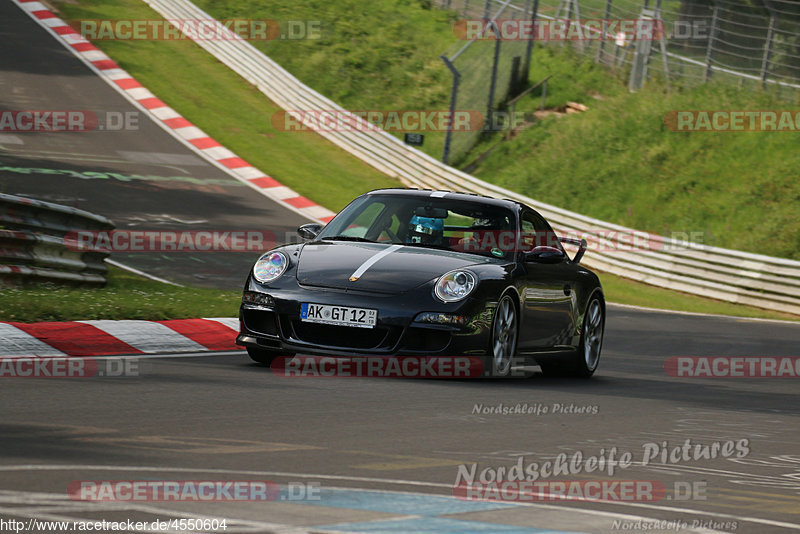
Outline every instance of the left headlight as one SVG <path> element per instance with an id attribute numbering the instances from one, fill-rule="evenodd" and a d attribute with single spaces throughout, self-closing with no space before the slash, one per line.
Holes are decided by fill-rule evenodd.
<path id="1" fill-rule="evenodd" d="M 288 265 L 288 259 L 282 252 L 268 252 L 261 256 L 256 262 L 253 268 L 253 275 L 256 280 L 261 283 L 269 283 L 280 277 L 285 271 Z"/>
<path id="2" fill-rule="evenodd" d="M 438 279 L 435 285 L 435 295 L 444 302 L 448 303 L 460 301 L 468 296 L 476 288 L 476 276 L 471 272 L 464 270 L 457 270 L 446 273 Z"/>

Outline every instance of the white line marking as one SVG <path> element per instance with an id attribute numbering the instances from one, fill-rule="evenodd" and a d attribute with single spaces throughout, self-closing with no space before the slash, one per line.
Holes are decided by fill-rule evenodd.
<path id="1" fill-rule="evenodd" d="M 0 145 L 5 144 L 24 145 L 24 141 L 19 137 L 14 135 L 6 134 L 0 134 Z"/>
<path id="2" fill-rule="evenodd" d="M 390 254 L 404 247 L 402 245 L 393 245 L 374 255 L 365 261 L 350 277 L 350 281 L 356 281 L 372 266 L 380 260 Z"/>
<path id="3" fill-rule="evenodd" d="M 66 357 L 66 354 L 45 343 L 33 336 L 9 324 L 4 323 L 0 323 L 0 357 L 14 357 L 25 356 L 29 357 L 33 356 L 37 357 L 42 356 L 46 357 L 55 356 Z"/>
<path id="4" fill-rule="evenodd" d="M 203 346 L 197 343 L 162 324 L 148 321 L 132 320 L 89 320 L 80 322 L 91 325 L 145 353 L 174 352 L 195 352 L 207 350 Z"/>
<path id="5" fill-rule="evenodd" d="M 183 285 L 160 278 L 142 271 L 126 265 L 110 259 L 106 258 L 105 262 L 113 266 L 149 279 L 155 281 L 179 287 L 185 287 Z"/>
<path id="6" fill-rule="evenodd" d="M 767 322 L 787 324 L 800 326 L 800 319 L 797 321 L 761 318 L 753 318 L 740 316 L 692 312 L 655 308 L 624 304 L 612 302 L 607 302 L 607 305 L 627 309 L 650 312 L 663 313 L 691 316 L 707 317 L 727 319 L 740 321 Z"/>
<path id="7" fill-rule="evenodd" d="M 447 489 L 452 491 L 453 486 L 449 484 L 368 477 L 329 475 L 267 471 L 241 470 L 207 469 L 140 466 L 66 465 L 53 465 L 27 464 L 25 465 L 0 465 L 0 472 L 33 471 L 66 471 L 75 470 L 98 471 L 126 471 L 189 473 L 213 473 L 233 475 L 294 477 L 379 483 Z M 601 504 L 610 505 L 629 506 L 683 514 L 696 514 L 792 529 L 800 529 L 800 524 L 792 523 L 699 510 L 628 502 L 608 501 Z M 550 509 L 572 513 L 574 508 L 552 504 L 513 502 L 515 505 Z M 581 509 L 583 513 L 600 516 L 614 516 L 613 512 Z M 379 491 L 381 490 L 361 489 L 361 491 Z M 360 488 L 346 488 L 354 491 Z"/>

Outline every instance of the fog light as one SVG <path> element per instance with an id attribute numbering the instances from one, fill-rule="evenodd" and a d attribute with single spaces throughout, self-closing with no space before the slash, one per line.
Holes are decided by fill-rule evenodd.
<path id="1" fill-rule="evenodd" d="M 469 317 L 445 313 L 433 312 L 424 312 L 417 315 L 415 322 L 434 324 L 463 325 L 468 322 L 468 318 Z"/>
<path id="2" fill-rule="evenodd" d="M 273 308 L 275 303 L 273 298 L 269 295 L 264 293 L 245 291 L 243 294 L 242 301 L 243 303 Z"/>

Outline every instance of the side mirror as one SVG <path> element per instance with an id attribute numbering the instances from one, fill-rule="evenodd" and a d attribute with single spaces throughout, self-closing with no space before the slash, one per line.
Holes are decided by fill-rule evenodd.
<path id="1" fill-rule="evenodd" d="M 315 239 L 322 229 L 322 225 L 317 223 L 308 223 L 297 228 L 297 232 L 299 236 L 305 239 Z"/>
<path id="2" fill-rule="evenodd" d="M 572 260 L 573 263 L 578 264 L 582 258 L 587 248 L 587 241 L 584 239 L 578 239 L 563 237 L 559 237 L 559 240 L 561 243 L 574 245 L 579 247 L 578 251 Z"/>
<path id="3" fill-rule="evenodd" d="M 565 259 L 566 255 L 562 250 L 554 247 L 544 246 L 537 246 L 529 252 L 525 254 L 525 260 L 530 262 L 545 263 L 551 264 L 554 263 L 559 263 Z"/>

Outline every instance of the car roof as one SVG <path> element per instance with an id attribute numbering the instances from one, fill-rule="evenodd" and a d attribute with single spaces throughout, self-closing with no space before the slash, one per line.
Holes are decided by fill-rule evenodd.
<path id="1" fill-rule="evenodd" d="M 516 213 L 519 209 L 523 208 L 532 209 L 527 206 L 517 201 L 506 199 L 500 199 L 473 193 L 467 193 L 439 190 L 408 188 L 387 188 L 369 191 L 366 195 L 381 194 L 418 197 L 423 198 L 446 198 L 452 200 L 461 200 L 469 202 L 479 202 L 494 206 L 510 209 Z"/>

